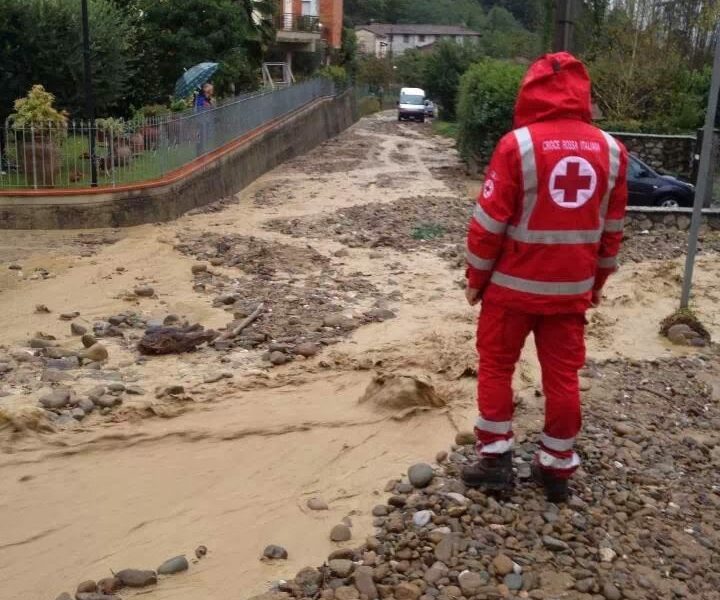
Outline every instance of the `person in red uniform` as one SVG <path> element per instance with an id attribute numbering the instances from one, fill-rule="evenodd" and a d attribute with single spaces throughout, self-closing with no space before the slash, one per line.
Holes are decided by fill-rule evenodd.
<path id="1" fill-rule="evenodd" d="M 471 220 L 467 240 L 467 300 L 472 306 L 483 300 L 477 330 L 479 417 L 475 426 L 479 461 L 463 470 L 463 479 L 468 486 L 501 489 L 512 484 L 513 406 L 512 376 L 527 336 L 533 333 L 541 368 L 546 407 L 544 428 L 533 466 L 533 477 L 544 486 L 548 500 L 560 503 L 568 498 L 568 480 L 580 463 L 573 447 L 581 426 L 578 372 L 585 362 L 584 328 L 586 310 L 600 302 L 602 288 L 610 274 L 616 270 L 627 200 L 627 152 L 620 142 L 591 124 L 591 83 L 583 63 L 567 52 L 545 55 L 531 65 L 522 82 L 515 107 L 514 130 L 501 139 L 494 152 Z"/>

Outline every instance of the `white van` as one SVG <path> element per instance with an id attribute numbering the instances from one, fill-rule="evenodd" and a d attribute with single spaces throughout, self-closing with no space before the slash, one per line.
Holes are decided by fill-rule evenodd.
<path id="1" fill-rule="evenodd" d="M 400 97 L 398 103 L 398 120 L 414 119 L 424 123 L 425 117 L 425 94 L 424 90 L 417 88 L 402 88 L 400 92 Z"/>

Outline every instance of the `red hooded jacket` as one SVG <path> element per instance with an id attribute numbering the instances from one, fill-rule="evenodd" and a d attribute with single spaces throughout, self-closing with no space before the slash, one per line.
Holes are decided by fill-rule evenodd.
<path id="1" fill-rule="evenodd" d="M 482 290 L 483 301 L 500 303 L 509 308 L 528 313 L 547 314 L 583 312 L 589 309 L 593 291 L 600 291 L 608 276 L 617 269 L 616 257 L 622 240 L 624 215 L 627 201 L 627 153 L 621 143 L 592 125 L 590 80 L 584 65 L 570 54 L 562 52 L 543 56 L 530 67 L 521 85 L 515 109 L 514 130 L 502 138 L 495 150 L 469 228 L 467 243 L 467 274 L 469 286 Z"/>

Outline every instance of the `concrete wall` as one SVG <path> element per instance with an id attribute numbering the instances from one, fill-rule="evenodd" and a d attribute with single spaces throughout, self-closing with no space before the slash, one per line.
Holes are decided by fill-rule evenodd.
<path id="1" fill-rule="evenodd" d="M 692 173 L 694 155 L 696 151 L 696 137 L 692 135 L 664 135 L 633 133 L 611 133 L 622 141 L 630 152 L 634 152 L 652 167 L 673 174 L 680 174 L 687 177 Z"/>
<path id="2" fill-rule="evenodd" d="M 215 153 L 199 167 L 191 165 L 175 176 L 170 176 L 159 184 L 134 186 L 118 191 L 109 190 L 49 195 L 32 194 L 0 195 L 0 229 L 72 229 L 133 226 L 145 223 L 171 220 L 190 210 L 236 193 L 263 174 L 285 161 L 310 150 L 353 124 L 357 118 L 354 94 L 350 91 L 336 98 L 322 99 L 265 129 L 249 134 L 247 140 L 241 140 Z"/>

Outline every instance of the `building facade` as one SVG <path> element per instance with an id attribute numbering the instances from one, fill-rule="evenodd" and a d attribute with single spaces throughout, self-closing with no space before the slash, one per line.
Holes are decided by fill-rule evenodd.
<path id="1" fill-rule="evenodd" d="M 464 27 L 454 26 L 415 24 L 399 25 L 374 23 L 369 25 L 356 27 L 359 51 L 367 55 L 373 55 L 379 58 L 398 56 L 410 49 L 422 49 L 432 45 L 441 40 L 446 39 L 461 43 L 477 40 L 481 34 Z"/>

